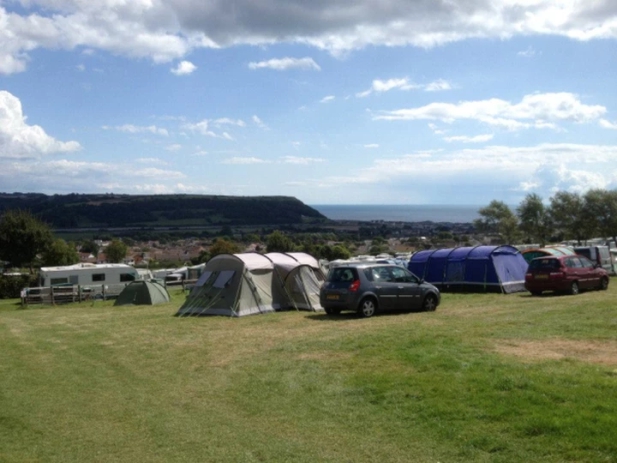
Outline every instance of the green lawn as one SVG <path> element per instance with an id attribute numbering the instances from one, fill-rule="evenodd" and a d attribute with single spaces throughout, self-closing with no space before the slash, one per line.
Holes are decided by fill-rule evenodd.
<path id="1" fill-rule="evenodd" d="M 172 302 L 163 306 L 115 308 L 110 301 L 66 306 L 20 308 L 16 301 L 0 301 L 0 462 L 318 462 L 376 462 L 537 461 L 548 462 L 617 461 L 617 279 L 613 279 L 608 291 L 569 296 L 445 294 L 436 313 L 388 314 L 365 320 L 348 314 L 337 317 L 301 312 L 288 312 L 232 319 L 223 317 L 173 318 L 184 296 L 174 292 Z"/>

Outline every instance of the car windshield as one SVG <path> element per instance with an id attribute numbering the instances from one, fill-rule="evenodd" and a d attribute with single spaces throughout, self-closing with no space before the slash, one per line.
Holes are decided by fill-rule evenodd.
<path id="1" fill-rule="evenodd" d="M 547 259 L 539 258 L 541 259 L 536 258 L 530 263 L 529 268 L 531 270 L 552 270 L 560 268 L 560 264 L 559 260 L 555 259 Z"/>

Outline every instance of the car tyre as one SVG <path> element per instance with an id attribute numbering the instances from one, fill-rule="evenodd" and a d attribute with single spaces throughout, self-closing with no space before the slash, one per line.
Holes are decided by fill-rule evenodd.
<path id="1" fill-rule="evenodd" d="M 422 307 L 423 311 L 430 312 L 435 311 L 437 307 L 437 300 L 435 296 L 431 294 L 429 294 L 424 299 Z"/>
<path id="2" fill-rule="evenodd" d="M 324 310 L 327 315 L 336 315 L 340 314 L 340 309 L 328 308 L 324 307 Z"/>
<path id="3" fill-rule="evenodd" d="M 608 278 L 604 277 L 600 279 L 600 285 L 599 289 L 602 290 L 607 290 L 608 288 L 609 281 Z"/>
<path id="4" fill-rule="evenodd" d="M 570 293 L 571 295 L 575 295 L 579 294 L 579 286 L 577 282 L 572 282 L 571 286 L 570 287 Z"/>
<path id="5" fill-rule="evenodd" d="M 369 318 L 376 314 L 378 309 L 376 300 L 370 297 L 369 297 L 362 300 L 359 307 L 358 312 L 359 315 L 365 318 Z"/>

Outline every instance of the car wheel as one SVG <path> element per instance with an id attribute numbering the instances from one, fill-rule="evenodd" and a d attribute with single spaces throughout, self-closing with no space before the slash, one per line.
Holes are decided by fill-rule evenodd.
<path id="1" fill-rule="evenodd" d="M 602 290 L 607 290 L 608 288 L 609 281 L 608 278 L 604 277 L 600 279 L 600 285 L 599 289 Z"/>
<path id="2" fill-rule="evenodd" d="M 336 315 L 340 314 L 340 310 L 339 309 L 329 308 L 324 308 L 325 313 L 329 315 Z"/>
<path id="3" fill-rule="evenodd" d="M 437 307 L 437 300 L 435 296 L 431 294 L 430 294 L 425 297 L 422 307 L 423 310 L 428 312 L 433 311 L 435 311 Z"/>
<path id="4" fill-rule="evenodd" d="M 571 295 L 575 295 L 579 294 L 579 286 L 577 282 L 573 282 L 571 285 L 570 289 L 570 293 Z"/>
<path id="5" fill-rule="evenodd" d="M 358 312 L 362 317 L 367 318 L 373 316 L 377 311 L 377 305 L 376 301 L 372 298 L 365 298 L 361 303 Z"/>

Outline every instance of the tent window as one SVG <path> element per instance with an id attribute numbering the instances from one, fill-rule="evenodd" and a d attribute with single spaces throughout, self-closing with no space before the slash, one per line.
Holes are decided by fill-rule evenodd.
<path id="1" fill-rule="evenodd" d="M 230 283 L 235 273 L 235 271 L 225 270 L 226 271 L 221 271 L 218 276 L 213 285 L 215 288 L 219 288 L 221 289 L 225 287 L 226 285 Z"/>

